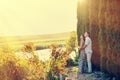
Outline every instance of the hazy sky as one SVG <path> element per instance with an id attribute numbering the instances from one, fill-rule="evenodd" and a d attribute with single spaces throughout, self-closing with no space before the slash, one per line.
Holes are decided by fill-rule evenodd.
<path id="1" fill-rule="evenodd" d="M 42 34 L 57 33 L 71 31 L 76 30 L 76 22 L 77 24 L 76 14 L 77 0 L 0 0 L 0 35 L 21 35 Z"/>

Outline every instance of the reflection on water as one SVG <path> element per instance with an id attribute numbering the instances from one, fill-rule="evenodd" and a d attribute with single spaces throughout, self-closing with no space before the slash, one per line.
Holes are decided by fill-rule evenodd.
<path id="1" fill-rule="evenodd" d="M 43 61 L 43 62 L 49 60 L 51 53 L 51 49 L 44 49 L 42 50 L 38 50 L 34 51 L 35 55 L 38 55 L 39 59 Z M 30 58 L 32 57 L 31 53 L 25 52 L 17 52 L 15 53 L 18 57 L 23 58 L 27 58 L 25 59 Z M 74 51 L 72 51 L 70 55 L 70 58 L 74 59 L 76 56 L 76 52 Z M 63 47 L 63 49 L 64 49 L 64 48 Z"/>
<path id="2" fill-rule="evenodd" d="M 43 61 L 49 60 L 51 52 L 51 50 L 49 49 L 42 49 L 44 50 L 40 50 L 34 51 L 35 55 L 38 55 L 39 59 Z M 31 58 L 32 57 L 31 53 L 25 52 L 17 52 L 15 53 L 18 57 L 23 58 Z"/>

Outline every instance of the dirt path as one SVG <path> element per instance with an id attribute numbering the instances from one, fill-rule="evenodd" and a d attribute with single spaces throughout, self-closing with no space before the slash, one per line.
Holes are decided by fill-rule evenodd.
<path id="1" fill-rule="evenodd" d="M 95 71 L 92 73 L 91 74 L 85 73 L 82 74 L 78 73 L 78 68 L 76 67 L 71 67 L 70 69 L 69 67 L 68 73 L 68 77 L 65 78 L 65 80 L 118 80 L 114 77 L 111 77 L 111 75 L 105 73 L 100 71 Z"/>

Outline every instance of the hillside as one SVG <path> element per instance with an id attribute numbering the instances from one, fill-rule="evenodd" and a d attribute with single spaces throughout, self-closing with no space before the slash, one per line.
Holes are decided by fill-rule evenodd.
<path id="1" fill-rule="evenodd" d="M 0 42 L 2 42 L 2 40 L 6 39 L 6 38 L 11 40 L 15 39 L 14 40 L 22 41 L 29 40 L 33 40 L 38 39 L 43 40 L 54 39 L 58 38 L 57 39 L 65 38 L 69 37 L 70 33 L 71 32 L 66 32 L 62 33 L 50 34 L 36 35 L 32 35 L 18 36 L 0 36 Z"/>
<path id="2" fill-rule="evenodd" d="M 0 46 L 9 45 L 16 47 L 20 46 L 28 42 L 32 42 L 36 44 L 37 45 L 42 45 L 42 46 L 51 44 L 53 42 L 63 44 L 65 43 L 66 39 L 68 39 L 70 35 L 70 32 L 66 32 L 62 33 L 52 34 L 36 35 L 32 35 L 18 36 L 0 36 Z"/>

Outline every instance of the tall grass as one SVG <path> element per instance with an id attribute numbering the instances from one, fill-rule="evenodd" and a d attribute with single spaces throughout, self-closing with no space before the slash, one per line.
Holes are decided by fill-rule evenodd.
<path id="1" fill-rule="evenodd" d="M 49 60 L 45 62 L 40 61 L 37 55 L 34 54 L 35 47 L 33 43 L 30 42 L 30 43 L 25 44 L 23 48 L 23 51 L 26 52 L 31 53 L 31 57 L 29 58 L 21 58 L 16 55 L 15 56 L 15 51 L 9 47 L 3 48 L 0 50 L 0 57 L 1 55 L 0 61 L 1 65 L 0 63 L 0 80 L 54 80 L 52 79 L 58 80 L 59 78 L 59 74 L 65 74 L 65 73 L 64 69 L 66 64 L 66 60 L 68 59 L 68 53 L 64 51 L 60 48 L 58 50 L 58 44 L 56 47 L 56 44 L 51 45 L 51 47 L 50 47 L 52 51 L 52 52 L 50 60 Z"/>

